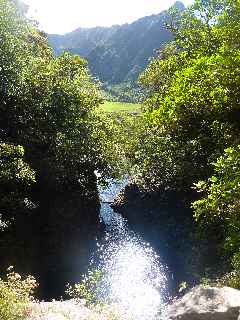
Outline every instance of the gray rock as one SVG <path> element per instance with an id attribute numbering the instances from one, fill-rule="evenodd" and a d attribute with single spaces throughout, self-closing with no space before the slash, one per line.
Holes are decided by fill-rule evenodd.
<path id="1" fill-rule="evenodd" d="M 180 299 L 169 306 L 166 312 L 166 319 L 171 320 L 236 320 L 240 320 L 240 291 L 232 288 L 226 287 L 221 288 L 213 287 L 198 286 L 194 288 L 188 293 Z"/>

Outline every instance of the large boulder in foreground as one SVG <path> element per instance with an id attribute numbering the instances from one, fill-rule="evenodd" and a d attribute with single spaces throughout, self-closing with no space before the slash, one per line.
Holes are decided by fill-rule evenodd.
<path id="1" fill-rule="evenodd" d="M 111 308 L 96 306 L 93 308 L 88 308 L 83 300 L 78 301 L 74 300 L 70 300 L 66 301 L 55 301 L 47 303 L 46 302 L 36 303 L 30 305 L 27 311 L 28 315 L 25 320 L 102 320 L 119 319 L 115 315 L 114 311 Z"/>
<path id="2" fill-rule="evenodd" d="M 227 320 L 240 320 L 240 291 L 232 288 L 226 287 L 221 288 L 213 287 L 209 287 L 199 286 L 194 288 L 188 293 L 179 300 L 174 303 L 168 307 L 167 314 L 167 319 L 170 320 Z"/>

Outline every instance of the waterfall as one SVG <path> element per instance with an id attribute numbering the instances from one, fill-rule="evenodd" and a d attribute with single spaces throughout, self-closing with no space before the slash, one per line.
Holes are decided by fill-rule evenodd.
<path id="1" fill-rule="evenodd" d="M 100 195 L 102 200 L 101 211 L 101 218 L 106 227 L 106 231 L 104 239 L 99 243 L 98 256 L 98 266 L 103 272 L 103 277 L 100 284 L 99 297 L 103 303 L 118 305 L 117 306 L 123 319 L 144 320 L 155 320 L 161 312 L 166 296 L 166 278 L 163 266 L 158 255 L 154 251 L 150 244 L 144 242 L 139 236 L 129 229 L 127 222 L 122 216 L 114 212 L 109 203 L 113 200 L 120 190 L 128 182 L 124 179 L 120 184 L 112 180 L 107 189 L 100 189 Z"/>

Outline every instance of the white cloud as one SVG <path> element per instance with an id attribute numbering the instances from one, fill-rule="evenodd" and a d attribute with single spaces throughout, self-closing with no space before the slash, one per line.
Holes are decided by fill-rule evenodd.
<path id="1" fill-rule="evenodd" d="M 44 29 L 44 31 L 51 33 L 64 33 L 69 32 L 79 27 L 109 26 L 115 24 L 120 24 L 133 21 L 141 17 L 149 15 L 154 13 L 158 13 L 167 8 L 175 2 L 175 0 L 167 0 L 163 1 L 157 0 L 88 0 L 22 0 L 26 3 L 30 5 L 30 15 L 36 19 L 40 23 L 40 27 Z M 184 4 L 189 4 L 192 0 L 184 0 Z"/>

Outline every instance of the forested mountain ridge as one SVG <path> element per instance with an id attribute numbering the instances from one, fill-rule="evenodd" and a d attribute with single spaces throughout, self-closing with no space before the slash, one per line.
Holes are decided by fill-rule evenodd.
<path id="1" fill-rule="evenodd" d="M 91 72 L 103 82 L 114 84 L 129 81 L 136 80 L 140 72 L 144 70 L 148 63 L 150 57 L 153 57 L 156 49 L 163 47 L 165 43 L 170 41 L 172 38 L 171 32 L 166 27 L 166 22 L 168 15 L 167 10 L 160 13 L 142 18 L 130 24 L 116 25 L 110 27 L 80 28 L 70 33 L 63 35 L 48 35 L 50 45 L 54 48 L 54 52 L 58 54 L 64 51 L 68 51 L 72 53 L 80 55 L 88 59 Z M 176 2 L 175 6 L 184 10 L 184 5 L 180 2 Z"/>
<path id="2" fill-rule="evenodd" d="M 121 26 L 116 25 L 108 28 L 106 27 L 83 28 L 79 28 L 69 33 L 63 35 L 55 34 L 49 34 L 48 37 L 50 43 L 53 48 L 55 53 L 58 54 L 62 53 L 64 51 L 69 51 L 73 53 L 78 54 L 82 56 L 87 57 L 93 49 L 95 49 L 97 45 L 99 45 L 107 41 Z"/>

